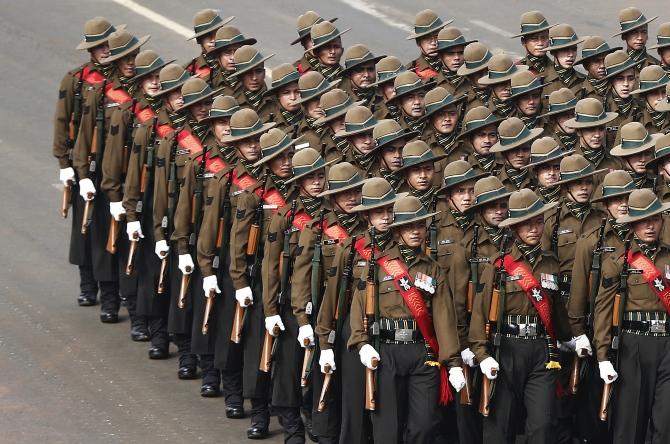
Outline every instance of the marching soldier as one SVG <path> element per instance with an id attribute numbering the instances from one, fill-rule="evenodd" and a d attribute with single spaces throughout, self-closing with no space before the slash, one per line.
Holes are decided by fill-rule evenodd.
<path id="1" fill-rule="evenodd" d="M 412 71 L 406 71 L 399 74 L 394 81 L 394 88 L 395 94 L 389 101 L 400 108 L 401 115 L 398 121 L 403 128 L 422 133 L 426 125 L 426 121 L 421 119 L 425 114 L 425 92 L 433 85 L 424 83 L 419 76 Z"/>
<path id="2" fill-rule="evenodd" d="M 646 66 L 659 64 L 658 60 L 647 52 L 646 45 L 648 38 L 648 24 L 659 17 L 656 16 L 648 20 L 641 11 L 635 7 L 628 7 L 619 11 L 619 20 L 620 30 L 613 37 L 620 35 L 622 40 L 626 45 L 625 51 L 635 63 L 635 68 L 637 72 Z"/>
<path id="3" fill-rule="evenodd" d="M 544 203 L 558 202 L 561 197 L 561 189 L 558 183 L 561 179 L 560 162 L 564 157 L 573 153 L 573 151 L 563 151 L 556 141 L 550 137 L 542 137 L 533 141 L 531 148 L 530 161 L 523 169 L 532 169 L 533 179 L 536 184 L 536 192 Z"/>
<path id="4" fill-rule="evenodd" d="M 436 77 L 441 70 L 441 62 L 438 56 L 438 52 L 437 35 L 441 29 L 453 22 L 453 20 L 449 20 L 445 22 L 433 11 L 429 9 L 425 9 L 416 14 L 412 33 L 406 39 L 415 41 L 420 53 L 418 58 L 409 63 L 406 67 L 409 70 L 414 72 L 423 80 Z"/>
<path id="5" fill-rule="evenodd" d="M 400 170 L 403 165 L 403 148 L 406 143 L 418 136 L 416 132 L 403 130 L 398 123 L 392 119 L 385 119 L 379 121 L 375 126 L 373 130 L 373 137 L 375 141 L 375 153 L 379 160 L 379 176 L 387 180 L 391 185 L 396 193 L 403 183 L 403 177 Z"/>
<path id="6" fill-rule="evenodd" d="M 623 51 L 619 50 L 609 54 L 605 58 L 606 77 L 610 86 L 610 92 L 604 106 L 607 111 L 619 113 L 617 117 L 608 128 L 607 137 L 607 146 L 613 146 L 619 143 L 620 139 L 619 131 L 622 126 L 629 122 L 638 121 L 641 116 L 641 112 L 639 106 L 632 93 L 636 85 L 636 78 L 635 61 L 631 58 Z"/>
<path id="7" fill-rule="evenodd" d="M 257 43 L 256 38 L 247 38 L 242 34 L 238 28 L 231 26 L 223 26 L 216 31 L 213 49 L 210 51 L 209 56 L 216 58 L 218 65 L 211 76 L 211 86 L 216 89 L 220 89 L 222 95 L 231 96 L 235 96 L 239 91 L 241 84 L 235 74 L 235 64 L 234 55 L 236 50 L 245 45 L 253 45 Z"/>
<path id="8" fill-rule="evenodd" d="M 272 79 L 271 86 L 265 93 L 265 97 L 274 103 L 274 107 L 276 111 L 275 117 L 273 121 L 277 123 L 277 127 L 283 131 L 292 135 L 293 139 L 297 138 L 301 123 L 303 120 L 304 115 L 299 102 L 300 96 L 298 82 L 300 75 L 294 66 L 287 63 L 276 66 L 272 71 Z"/>
<path id="9" fill-rule="evenodd" d="M 356 243 L 360 255 L 368 258 L 367 270 L 373 278 L 367 285 L 377 287 L 372 291 L 357 288 L 353 298 L 351 310 L 351 336 L 348 342 L 348 348 L 358 350 L 361 362 L 366 368 L 366 372 L 373 371 L 377 386 L 374 410 L 372 414 L 374 442 L 397 442 L 400 436 L 405 436 L 408 442 L 427 443 L 433 440 L 433 429 L 438 405 L 446 405 L 452 398 L 449 382 L 459 392 L 465 383 L 460 359 L 453 302 L 446 277 L 437 263 L 425 255 L 426 221 L 436 214 L 428 212 L 418 199 L 413 197 L 400 197 L 393 205 L 393 224 L 389 225 L 397 241 L 391 240 L 384 245 L 364 247 L 364 241 Z M 408 403 L 405 418 L 399 400 L 406 397 Z M 369 298 L 374 299 L 372 317 L 368 312 Z"/>
<path id="10" fill-rule="evenodd" d="M 545 90 L 545 94 L 549 94 L 552 92 L 564 87 L 568 88 L 579 98 L 583 98 L 583 84 L 585 79 L 585 75 L 575 70 L 574 66 L 577 58 L 577 46 L 585 40 L 577 36 L 572 26 L 565 24 L 561 24 L 553 27 L 549 30 L 549 45 L 545 50 L 550 52 L 554 58 L 553 65 L 546 75 L 545 80 L 548 84 Z"/>
<path id="11" fill-rule="evenodd" d="M 486 172 L 495 175 L 502 169 L 502 164 L 498 162 L 496 155 L 489 150 L 498 142 L 498 124 L 503 120 L 494 114 L 486 106 L 479 106 L 469 110 L 464 117 L 462 124 L 462 130 L 459 135 L 458 138 L 463 146 L 463 150 L 471 154 L 468 159 L 472 167 L 478 172 Z"/>
<path id="12" fill-rule="evenodd" d="M 612 52 L 622 49 L 622 47 L 610 47 L 608 43 L 600 36 L 592 36 L 584 39 L 581 52 L 581 58 L 575 61 L 575 65 L 581 64 L 587 73 L 586 80 L 583 84 L 584 88 L 583 98 L 593 97 L 598 99 L 604 104 L 609 91 L 609 84 L 606 78 L 606 70 L 604 62 L 606 56 Z"/>
<path id="13" fill-rule="evenodd" d="M 251 108 L 257 113 L 264 122 L 272 121 L 275 116 L 275 106 L 265 95 L 267 90 L 265 82 L 265 71 L 264 62 L 275 55 L 264 56 L 254 47 L 248 45 L 244 45 L 236 50 L 234 54 L 235 71 L 234 76 L 240 81 L 241 86 L 235 97 L 241 108 Z"/>
<path id="14" fill-rule="evenodd" d="M 432 149 L 423 140 L 416 140 L 406 144 L 402 150 L 402 166 L 396 173 L 401 174 L 405 183 L 399 188 L 403 191 L 407 191 L 413 196 L 418 198 L 427 210 L 434 210 L 436 202 L 434 185 L 435 181 L 433 177 L 435 170 L 437 164 L 446 157 L 446 154 L 441 154 L 435 155 Z"/>
<path id="15" fill-rule="evenodd" d="M 312 69 L 317 71 L 330 81 L 341 79 L 342 75 L 342 68 L 340 61 L 343 54 L 343 49 L 341 36 L 352 28 L 348 28 L 340 32 L 330 21 L 322 21 L 312 26 L 310 32 L 310 36 L 312 43 L 311 49 L 304 51 L 307 57 L 309 52 L 314 55 L 317 63 Z"/>
<path id="16" fill-rule="evenodd" d="M 101 291 L 101 309 L 100 320 L 105 323 L 117 323 L 120 305 L 119 270 L 118 257 L 107 250 L 106 245 L 111 222 L 109 215 L 111 210 L 119 217 L 124 211 L 120 199 L 112 207 L 105 193 L 96 193 L 102 182 L 101 166 L 104 156 L 106 136 L 114 130 L 110 126 L 112 114 L 116 108 L 123 104 L 132 102 L 137 87 L 130 81 L 135 74 L 135 58 L 140 48 L 151 37 L 147 35 L 139 39 L 124 30 L 119 30 L 109 35 L 109 57 L 102 59 L 101 63 L 113 66 L 110 76 L 85 92 L 83 113 L 73 153 L 73 165 L 79 177 L 79 191 L 87 206 L 93 206 L 87 220 L 84 213 L 81 223 L 82 231 L 87 230 L 88 241 L 91 245 L 93 272 Z M 136 292 L 132 285 L 125 285 L 122 291 L 124 296 Z"/>
<path id="17" fill-rule="evenodd" d="M 346 113 L 344 120 L 344 128 L 336 133 L 335 137 L 340 140 L 346 140 L 348 145 L 343 153 L 342 160 L 349 162 L 357 168 L 360 175 L 367 178 L 373 176 L 378 166 L 375 163 L 375 140 L 373 137 L 373 129 L 378 122 L 370 110 L 364 106 L 360 105 L 356 105 L 349 109 Z"/>
<path id="18" fill-rule="evenodd" d="M 663 419 L 668 417 L 667 406 L 660 401 L 667 390 L 667 381 L 661 377 L 667 370 L 668 365 L 665 351 L 668 341 L 667 318 L 669 309 L 665 295 L 669 288 L 667 273 L 670 268 L 670 253 L 667 246 L 660 237 L 663 224 L 661 213 L 668 210 L 670 204 L 660 202 L 650 189 L 633 190 L 628 199 L 628 214 L 617 217 L 616 222 L 629 224 L 632 238 L 605 258 L 602 269 L 602 279 L 596 301 L 594 342 L 600 375 L 612 397 L 612 406 L 603 406 L 610 412 L 614 443 L 645 442 L 645 437 L 662 442 L 670 437 L 669 423 Z"/>
<path id="19" fill-rule="evenodd" d="M 491 91 L 489 109 L 500 117 L 505 118 L 510 116 L 514 110 L 511 98 L 512 93 L 511 86 L 511 79 L 515 73 L 529 69 L 524 65 L 515 65 L 511 57 L 505 54 L 496 54 L 490 58 L 487 66 L 488 70 L 486 75 L 479 79 L 479 83 L 489 87 Z"/>
<path id="20" fill-rule="evenodd" d="M 490 105 L 491 89 L 486 85 L 479 83 L 481 79 L 486 77 L 488 72 L 488 63 L 492 55 L 484 45 L 478 42 L 473 42 L 466 46 L 463 54 L 464 62 L 456 73 L 467 80 L 469 88 L 466 106 L 466 112 L 476 107 L 481 106 L 487 107 Z"/>
<path id="21" fill-rule="evenodd" d="M 644 125 L 647 130 L 651 133 L 667 132 L 668 127 L 670 127 L 670 113 L 658 109 L 659 103 L 665 102 L 667 96 L 665 90 L 667 85 L 670 84 L 670 78 L 666 72 L 659 66 L 653 64 L 642 69 L 639 75 L 639 88 L 631 92 L 631 95 L 636 96 L 641 110 L 641 116 L 638 121 Z"/>
<path id="22" fill-rule="evenodd" d="M 543 83 L 543 79 L 536 76 L 528 70 L 515 73 L 511 78 L 511 91 L 510 100 L 513 105 L 512 114 L 522 120 L 529 129 L 538 128 L 544 129 L 546 122 L 541 115 L 542 111 L 543 103 L 542 99 L 543 95 L 543 90 L 548 84 Z"/>
<path id="23" fill-rule="evenodd" d="M 394 83 L 395 78 L 406 69 L 398 58 L 394 56 L 386 56 L 379 60 L 375 65 L 376 73 L 376 81 L 371 86 L 377 88 L 377 94 L 382 98 L 375 110 L 375 116 L 379 119 L 392 119 L 399 121 L 401 114 L 399 106 L 391 101 L 395 94 Z"/>
<path id="24" fill-rule="evenodd" d="M 657 194 L 662 201 L 666 201 L 666 199 L 670 198 L 670 159 L 667 154 L 670 154 L 670 135 L 666 134 L 656 139 L 655 143 L 654 158 L 647 163 L 647 168 L 656 171 L 658 175 L 657 190 Z"/>
<path id="25" fill-rule="evenodd" d="M 214 73 L 218 67 L 217 61 L 215 55 L 211 53 L 215 47 L 216 31 L 220 28 L 233 20 L 234 16 L 223 18 L 219 15 L 217 11 L 210 9 L 204 9 L 197 12 L 193 17 L 194 33 L 188 40 L 195 40 L 200 46 L 201 50 L 201 54 L 195 58 L 186 66 L 186 70 L 193 76 L 203 79 L 211 85 Z"/>
<path id="26" fill-rule="evenodd" d="M 91 246 L 85 235 L 81 235 L 81 216 L 83 207 L 77 196 L 79 192 L 78 180 L 73 165 L 73 151 L 84 107 L 84 88 L 91 88 L 103 82 L 111 73 L 113 66 L 103 64 L 102 60 L 110 55 L 108 42 L 110 35 L 117 29 L 103 17 L 96 17 L 87 21 L 84 26 L 84 40 L 77 45 L 76 49 L 89 51 L 90 61 L 67 73 L 61 81 L 54 120 L 54 131 L 53 154 L 58 160 L 60 170 L 59 179 L 65 187 L 70 187 L 70 202 L 72 206 L 72 226 L 70 239 L 69 262 L 78 266 L 80 279 L 80 294 L 77 299 L 79 306 L 88 306 L 97 304 L 98 284 L 95 279 L 91 259 Z"/>
<path id="27" fill-rule="evenodd" d="M 631 122 L 624 125 L 620 130 L 622 143 L 614 147 L 610 151 L 611 155 L 615 156 L 621 159 L 621 163 L 624 169 L 632 176 L 637 188 L 649 188 L 654 191 L 656 179 L 647 169 L 647 163 L 653 159 L 655 141 L 659 134 L 650 134 L 640 122 Z"/>
<path id="28" fill-rule="evenodd" d="M 530 162 L 530 146 L 533 140 L 537 139 L 543 132 L 543 128 L 538 128 L 528 129 L 520 119 L 515 117 L 509 117 L 500 124 L 498 130 L 498 141 L 490 150 L 491 153 L 501 153 L 504 159 L 504 164 L 499 177 L 506 187 L 511 191 L 519 190 L 523 188 L 531 188 L 533 184 L 530 172 L 524 168 Z"/>
<path id="29" fill-rule="evenodd" d="M 451 95 L 460 96 L 468 92 L 469 86 L 465 78 L 458 74 L 458 70 L 464 63 L 464 50 L 467 45 L 477 40 L 470 40 L 466 41 L 461 31 L 454 27 L 445 27 L 438 32 L 437 45 L 438 56 L 441 63 L 441 68 L 436 79 L 437 85 L 446 89 Z"/>
<path id="30" fill-rule="evenodd" d="M 544 214 L 554 208 L 558 203 L 546 204 L 528 188 L 511 193 L 508 205 L 508 217 L 498 224 L 500 228 L 511 227 L 513 243 L 503 242 L 500 253 L 494 256 L 490 264 L 486 264 L 480 280 L 483 284 L 475 302 L 470 327 L 470 344 L 484 376 L 480 409 L 484 414 L 483 434 L 485 443 L 513 443 L 519 410 L 524 406 L 526 412 L 525 429 L 528 442 L 554 442 L 552 424 L 555 414 L 555 385 L 560 367 L 557 341 L 569 340 L 571 336 L 565 305 L 558 299 L 558 262 L 553 253 L 541 250 L 541 238 L 544 227 Z"/>
<path id="31" fill-rule="evenodd" d="M 316 124 L 317 120 L 324 117 L 324 112 L 321 107 L 320 100 L 321 96 L 335 87 L 336 82 L 329 82 L 318 72 L 313 71 L 306 73 L 300 77 L 298 84 L 300 96 L 297 102 L 301 107 L 304 118 L 301 122 L 298 131 L 301 143 L 305 144 L 321 151 L 322 158 L 325 154 L 334 148 L 334 143 L 327 130 L 327 126 Z"/>
<path id="32" fill-rule="evenodd" d="M 520 37 L 522 45 L 526 53 L 525 57 L 518 62 L 519 64 L 526 65 L 537 75 L 546 76 L 545 71 L 549 72 L 552 64 L 546 53 L 549 43 L 549 31 L 554 25 L 549 25 L 543 14 L 539 11 L 529 11 L 521 15 L 520 22 L 520 32 L 511 38 Z"/>
<path id="33" fill-rule="evenodd" d="M 578 100 L 569 88 L 562 88 L 553 92 L 549 96 L 547 108 L 547 112 L 541 116 L 547 123 L 551 129 L 548 135 L 554 138 L 564 151 L 569 151 L 574 150 L 578 142 L 578 137 L 574 128 L 566 125 L 566 121 L 574 117 L 574 110 Z"/>
<path id="34" fill-rule="evenodd" d="M 342 72 L 342 82 L 337 86 L 341 89 L 350 94 L 354 101 L 361 101 L 363 105 L 370 108 L 374 113 L 380 101 L 381 97 L 377 95 L 377 91 L 373 84 L 376 80 L 376 71 L 375 64 L 385 56 L 374 56 L 365 45 L 357 44 L 350 47 L 345 51 L 344 56 L 345 60 Z"/>
<path id="35" fill-rule="evenodd" d="M 665 73 L 670 73 L 670 22 L 667 22 L 660 25 L 657 31 L 657 44 L 649 47 L 648 49 L 656 49 L 659 55 L 661 67 L 667 72 Z"/>
<path id="36" fill-rule="evenodd" d="M 357 105 L 348 94 L 338 88 L 334 88 L 321 95 L 319 103 L 324 115 L 315 121 L 314 125 L 325 128 L 322 136 L 333 141 L 326 146 L 325 160 L 329 161 L 335 159 L 341 159 L 344 154 L 349 150 L 349 142 L 346 138 L 336 137 L 336 134 L 345 129 L 345 117 L 346 113 Z"/>
<path id="37" fill-rule="evenodd" d="M 290 43 L 292 46 L 298 43 L 300 43 L 303 48 L 303 56 L 293 64 L 299 72 L 301 76 L 316 69 L 318 62 L 314 55 L 311 51 L 313 44 L 310 33 L 312 28 L 314 25 L 323 21 L 322 17 L 314 11 L 309 10 L 297 17 L 297 29 L 298 37 Z M 337 19 L 336 17 L 329 20 L 331 23 L 335 22 Z"/>

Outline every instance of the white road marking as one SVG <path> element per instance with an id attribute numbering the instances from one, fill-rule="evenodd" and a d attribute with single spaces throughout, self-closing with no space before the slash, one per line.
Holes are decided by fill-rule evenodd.
<path id="1" fill-rule="evenodd" d="M 514 34 L 500 28 L 487 22 L 481 20 L 475 19 L 471 19 L 473 20 L 469 20 L 469 23 L 487 30 L 491 32 L 499 35 L 503 37 L 511 38 Z"/>
<path id="2" fill-rule="evenodd" d="M 55 183 L 51 184 L 51 186 L 59 191 L 61 191 L 63 190 L 63 186 L 62 183 L 58 182 L 60 183 Z"/>
<path id="3" fill-rule="evenodd" d="M 192 36 L 194 32 L 193 30 L 178 23 L 144 6 L 143 6 L 132 0 L 113 0 L 113 2 L 129 9 L 133 12 L 138 14 L 186 38 L 188 38 Z"/>
<path id="4" fill-rule="evenodd" d="M 394 19 L 376 7 L 362 0 L 341 0 L 341 2 L 356 10 L 360 11 L 380 20 L 389 26 L 402 30 L 409 33 L 413 30 L 411 26 L 405 23 L 400 22 Z"/>

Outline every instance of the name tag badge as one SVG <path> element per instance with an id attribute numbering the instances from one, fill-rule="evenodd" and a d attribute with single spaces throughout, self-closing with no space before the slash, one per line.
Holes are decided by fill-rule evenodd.
<path id="1" fill-rule="evenodd" d="M 243 192 L 245 191 L 243 190 L 238 190 L 231 193 L 232 196 L 237 196 Z"/>
<path id="2" fill-rule="evenodd" d="M 438 240 L 438 245 L 444 245 L 453 244 L 454 242 L 454 240 L 452 239 L 445 239 L 441 240 Z"/>
<path id="3" fill-rule="evenodd" d="M 179 156 L 188 154 L 190 152 L 186 149 L 176 150 L 176 155 L 178 155 Z"/>
<path id="4" fill-rule="evenodd" d="M 566 234 L 573 233 L 573 230 L 571 229 L 561 229 L 558 231 L 558 235 L 562 235 Z"/>
<path id="5" fill-rule="evenodd" d="M 339 239 L 326 239 L 322 241 L 322 245 L 332 245 L 337 244 L 339 243 Z"/>
<path id="6" fill-rule="evenodd" d="M 393 276 L 388 275 L 384 276 L 381 280 L 381 282 L 385 282 L 393 280 Z"/>
<path id="7" fill-rule="evenodd" d="M 212 268 L 218 269 L 219 265 L 219 256 L 215 256 L 212 262 Z"/>
<path id="8" fill-rule="evenodd" d="M 161 227 L 163 228 L 167 228 L 168 224 L 168 217 L 166 216 L 164 216 L 161 223 Z"/>
<path id="9" fill-rule="evenodd" d="M 359 267 L 365 267 L 367 263 L 366 261 L 357 261 L 356 266 Z"/>
<path id="10" fill-rule="evenodd" d="M 203 177 L 206 178 L 210 178 L 214 177 L 214 173 L 211 173 L 210 172 L 203 174 Z"/>
<path id="11" fill-rule="evenodd" d="M 308 302 L 305 307 L 305 312 L 307 315 L 311 315 L 312 313 L 312 303 L 310 302 Z"/>
<path id="12" fill-rule="evenodd" d="M 521 276 L 519 275 L 511 275 L 506 277 L 508 282 L 513 282 L 519 280 L 520 280 Z"/>
<path id="13" fill-rule="evenodd" d="M 279 207 L 275 204 L 264 204 L 263 207 L 263 209 L 272 210 L 274 210 L 278 208 Z"/>
<path id="14" fill-rule="evenodd" d="M 141 213 L 143 208 L 143 203 L 141 200 L 137 202 L 136 209 L 136 213 Z"/>

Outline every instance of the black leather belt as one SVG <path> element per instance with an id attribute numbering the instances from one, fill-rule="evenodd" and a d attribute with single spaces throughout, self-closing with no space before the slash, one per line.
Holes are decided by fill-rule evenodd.
<path id="1" fill-rule="evenodd" d="M 670 326 L 667 320 L 648 320 L 642 321 L 624 320 L 622 323 L 622 328 L 633 333 L 637 332 L 641 333 L 645 333 L 666 334 L 666 335 L 670 334 Z"/>
<path id="2" fill-rule="evenodd" d="M 509 324 L 503 324 L 501 328 L 501 334 L 509 337 L 528 338 L 535 338 L 547 336 L 543 323 L 535 323 L 519 324 L 511 323 Z"/>
<path id="3" fill-rule="evenodd" d="M 384 341 L 390 341 L 404 343 L 412 343 L 417 342 L 423 340 L 423 336 L 419 330 L 411 329 L 397 329 L 393 330 L 381 329 L 380 332 L 380 339 Z"/>

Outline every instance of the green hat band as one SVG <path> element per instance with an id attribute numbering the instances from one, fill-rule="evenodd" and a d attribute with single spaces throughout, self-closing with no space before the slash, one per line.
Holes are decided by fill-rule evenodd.
<path id="1" fill-rule="evenodd" d="M 320 17 L 316 19 L 316 20 L 313 24 L 309 25 L 298 30 L 298 34 L 300 38 L 301 39 L 306 37 L 309 36 L 312 27 L 317 24 L 322 22 L 323 20 L 324 19 Z"/>
<path id="2" fill-rule="evenodd" d="M 429 149 L 420 155 L 408 155 L 403 158 L 403 167 L 409 167 L 423 163 L 427 162 L 432 161 L 435 157 L 431 149 Z"/>
<path id="3" fill-rule="evenodd" d="M 409 211 L 401 212 L 394 212 L 393 223 L 396 224 L 401 224 L 415 219 L 424 217 L 428 215 L 428 213 L 422 205 L 418 210 L 413 212 Z"/>
<path id="4" fill-rule="evenodd" d="M 426 115 L 454 103 L 454 96 L 448 93 L 443 99 L 437 102 L 430 103 L 430 104 L 426 103 Z"/>
<path id="5" fill-rule="evenodd" d="M 479 128 L 487 126 L 494 123 L 498 119 L 495 115 L 491 113 L 485 119 L 481 119 L 473 120 L 466 122 L 465 125 L 464 131 L 470 131 Z"/>
<path id="6" fill-rule="evenodd" d="M 290 71 L 287 75 L 282 78 L 274 79 L 271 84 L 271 88 L 278 88 L 285 85 L 298 81 L 301 75 L 296 71 Z"/>
<path id="7" fill-rule="evenodd" d="M 518 140 L 525 138 L 530 136 L 531 134 L 530 130 L 524 125 L 521 130 L 517 135 L 511 136 L 504 136 L 500 133 L 499 136 L 500 142 L 502 146 L 510 145 Z"/>
<path id="8" fill-rule="evenodd" d="M 657 36 L 657 43 L 659 46 L 662 45 L 666 45 L 670 44 L 670 36 L 659 36 L 661 35 Z"/>
<path id="9" fill-rule="evenodd" d="M 160 83 L 161 89 L 162 90 L 167 90 L 175 87 L 183 83 L 190 78 L 190 76 L 189 72 L 185 70 L 181 75 L 179 78 L 172 80 L 167 80 Z"/>
<path id="10" fill-rule="evenodd" d="M 442 40 L 438 40 L 438 51 L 444 49 L 446 49 L 452 47 L 461 45 L 465 45 L 466 41 L 463 35 L 460 35 L 454 39 L 448 40 L 446 39 Z"/>
<path id="11" fill-rule="evenodd" d="M 279 142 L 274 145 L 266 147 L 262 149 L 262 157 L 266 157 L 271 156 L 284 149 L 288 147 L 292 142 L 291 138 L 286 134 Z"/>
<path id="12" fill-rule="evenodd" d="M 90 43 L 94 43 L 96 42 L 105 40 L 110 34 L 116 30 L 114 26 L 110 25 L 106 30 L 99 34 L 85 34 L 84 37 L 85 42 Z"/>
<path id="13" fill-rule="evenodd" d="M 244 35 L 240 33 L 228 39 L 219 39 L 215 41 L 215 49 L 217 49 L 232 45 L 247 40 Z"/>
<path id="14" fill-rule="evenodd" d="M 458 175 L 453 175 L 445 177 L 444 181 L 445 183 L 445 187 L 450 187 L 457 184 L 470 180 L 477 176 L 477 174 L 474 169 L 471 167 L 462 174 Z"/>
<path id="15" fill-rule="evenodd" d="M 630 181 L 630 182 L 622 186 L 621 185 L 617 185 L 603 186 L 602 198 L 605 199 L 613 195 L 618 195 L 625 192 L 631 192 L 637 189 L 635 185 L 634 181 Z"/>
<path id="16" fill-rule="evenodd" d="M 415 25 L 414 30 L 415 28 L 415 34 L 421 34 L 426 33 L 438 28 L 443 24 L 442 20 L 438 17 L 436 17 L 434 21 L 431 23 L 427 25 L 423 26 L 419 25 Z"/>
<path id="17" fill-rule="evenodd" d="M 517 218 L 525 216 L 530 213 L 536 212 L 541 210 L 544 206 L 544 204 L 541 199 L 537 199 L 533 204 L 526 208 L 519 209 L 515 209 L 509 208 L 508 211 L 508 218 Z"/>
<path id="18" fill-rule="evenodd" d="M 621 145 L 622 149 L 635 149 L 640 147 L 652 141 L 651 135 L 647 131 L 645 138 L 641 140 L 621 139 Z"/>
<path id="19" fill-rule="evenodd" d="M 489 74 L 489 79 L 493 80 L 501 78 L 508 76 L 516 71 L 517 69 L 516 65 L 512 64 L 511 64 L 509 68 L 503 71 L 493 70 L 489 69 L 488 75 Z"/>
<path id="20" fill-rule="evenodd" d="M 348 133 L 368 129 L 372 130 L 372 129 L 377 123 L 377 119 L 372 114 L 366 121 L 359 123 L 345 123 L 345 131 Z"/>
<path id="21" fill-rule="evenodd" d="M 417 79 L 414 83 L 402 85 L 399 85 L 397 89 L 396 90 L 396 95 L 401 95 L 413 90 L 421 87 L 422 83 L 421 79 Z"/>
<path id="22" fill-rule="evenodd" d="M 382 83 L 393 79 L 398 75 L 403 72 L 407 70 L 406 69 L 405 67 L 401 65 L 398 69 L 389 71 L 378 71 L 377 74 L 377 81 L 378 83 Z"/>
<path id="23" fill-rule="evenodd" d="M 582 58 L 585 59 L 596 55 L 605 52 L 610 51 L 610 47 L 607 42 L 603 42 L 602 44 L 597 47 L 589 49 L 583 48 L 582 51 Z"/>
<path id="24" fill-rule="evenodd" d="M 547 21 L 544 18 L 540 23 L 534 24 L 527 23 L 525 24 L 521 24 L 521 33 L 524 33 L 522 34 L 537 32 L 549 26 Z"/>
<path id="25" fill-rule="evenodd" d="M 592 115 L 580 113 L 575 113 L 575 121 L 581 123 L 591 123 L 599 121 L 604 119 L 607 117 L 607 113 L 603 110 L 600 115 Z"/>
<path id="26" fill-rule="evenodd" d="M 362 186 L 364 181 L 357 172 L 351 178 L 344 180 L 328 180 L 329 187 L 329 191 L 337 193 L 340 189 L 347 189 L 353 186 L 358 185 Z"/>
<path id="27" fill-rule="evenodd" d="M 313 42 L 314 46 L 317 46 L 327 42 L 335 38 L 339 34 L 339 30 L 337 28 L 333 28 L 331 32 L 315 38 L 313 38 Z"/>
<path id="28" fill-rule="evenodd" d="M 343 110 L 352 105 L 353 102 L 349 96 L 347 96 L 347 100 L 346 101 L 342 103 L 329 108 L 325 108 L 323 109 L 325 116 L 325 118 L 328 118 L 333 115 Z"/>
<path id="29" fill-rule="evenodd" d="M 308 165 L 304 165 L 293 167 L 294 176 L 301 176 L 320 169 L 325 167 L 325 162 L 321 156 L 318 156 L 312 164 Z"/>
<path id="30" fill-rule="evenodd" d="M 660 149 L 657 149 L 655 152 L 655 159 L 657 159 L 665 156 L 670 155 L 670 146 L 667 146 Z"/>
<path id="31" fill-rule="evenodd" d="M 126 44 L 120 47 L 114 48 L 110 48 L 110 57 L 113 57 L 125 51 L 129 48 L 139 43 L 138 39 L 134 36 L 131 36 L 131 37 Z"/>
<path id="32" fill-rule="evenodd" d="M 152 62 L 152 63 L 146 66 L 136 66 L 136 72 L 135 76 L 138 77 L 143 75 L 155 69 L 157 68 L 155 67 L 161 66 L 165 64 L 162 58 L 158 57 Z"/>
<path id="33" fill-rule="evenodd" d="M 388 202 L 388 205 L 391 205 L 396 197 L 396 193 L 393 189 L 389 189 L 387 193 L 381 196 L 377 197 L 371 197 L 363 195 L 362 197 L 361 206 L 365 207 L 370 206 L 375 206 L 384 205 L 384 203 Z"/>
<path id="34" fill-rule="evenodd" d="M 566 181 L 575 180 L 587 175 L 595 171 L 594 165 L 590 163 L 580 170 L 576 171 L 566 172 L 560 172 L 560 182 Z"/>
<path id="35" fill-rule="evenodd" d="M 612 75 L 617 72 L 621 72 L 626 70 L 634 66 L 635 62 L 629 57 L 626 59 L 618 64 L 610 66 L 611 67 L 606 67 L 606 76 L 608 76 Z"/>
<path id="36" fill-rule="evenodd" d="M 670 79 L 666 73 L 657 80 L 640 80 L 640 90 L 648 90 L 665 86 L 670 80 Z"/>
<path id="37" fill-rule="evenodd" d="M 621 22 L 620 25 L 622 34 L 638 26 L 647 20 L 646 19 L 644 15 L 645 14 L 641 14 L 637 19 L 625 22 Z"/>
<path id="38" fill-rule="evenodd" d="M 405 131 L 401 127 L 401 129 L 397 131 L 392 133 L 386 134 L 376 139 L 377 146 L 381 146 L 392 141 L 397 139 L 404 135 Z"/>
<path id="39" fill-rule="evenodd" d="M 194 30 L 196 34 L 200 33 L 218 24 L 224 22 L 218 14 L 212 18 L 212 20 L 206 23 L 199 24 L 194 26 Z"/>
<path id="40" fill-rule="evenodd" d="M 239 105 L 236 105 L 232 107 L 227 109 L 221 109 L 211 108 L 209 114 L 209 118 L 212 119 L 222 118 L 227 117 L 231 117 L 234 113 L 240 109 Z"/>
<path id="41" fill-rule="evenodd" d="M 642 208 L 634 207 L 629 205 L 628 211 L 629 217 L 634 218 L 638 218 L 642 217 L 643 218 L 648 214 L 658 212 L 662 207 L 661 201 L 657 197 L 646 207 Z"/>
<path id="42" fill-rule="evenodd" d="M 572 98 L 566 102 L 551 104 L 553 103 L 549 103 L 548 108 L 548 112 L 555 112 L 559 113 L 565 111 L 571 110 L 576 106 L 577 102 L 577 98 Z"/>
<path id="43" fill-rule="evenodd" d="M 231 127 L 231 136 L 235 137 L 239 137 L 243 136 L 259 130 L 263 127 L 263 123 L 259 118 L 254 124 L 249 127 Z"/>
<path id="44" fill-rule="evenodd" d="M 536 77 L 529 84 L 525 85 L 512 86 L 512 96 L 516 96 L 524 93 L 531 90 L 542 87 L 542 81 Z"/>
<path id="45" fill-rule="evenodd" d="M 203 90 L 184 95 L 183 96 L 184 103 L 184 107 L 188 106 L 193 103 L 199 100 L 199 99 L 212 93 L 211 87 L 207 84 Z"/>
<path id="46" fill-rule="evenodd" d="M 235 65 L 235 70 L 238 71 L 242 71 L 247 69 L 258 64 L 262 61 L 263 57 L 261 53 L 260 52 L 256 52 L 256 53 L 249 61 L 245 62 L 236 62 Z"/>
<path id="47" fill-rule="evenodd" d="M 579 40 L 576 34 L 574 33 L 570 36 L 565 36 L 550 38 L 550 46 L 557 46 L 569 44 L 575 42 L 575 45 L 577 44 L 576 42 Z"/>
<path id="48" fill-rule="evenodd" d="M 318 85 L 312 88 L 300 89 L 300 95 L 302 100 L 307 100 L 318 96 L 328 90 L 330 84 L 327 79 L 324 78 Z"/>
<path id="49" fill-rule="evenodd" d="M 483 57 L 479 60 L 473 61 L 469 61 L 467 60 L 464 62 L 467 69 L 474 69 L 479 68 L 484 65 L 488 63 L 492 56 L 491 52 L 487 50 Z"/>
<path id="50" fill-rule="evenodd" d="M 506 187 L 502 186 L 503 187 L 483 193 L 476 197 L 475 202 L 476 205 L 483 204 L 489 202 L 491 202 L 503 197 L 507 197 L 505 195 L 507 191 Z"/>
<path id="51" fill-rule="evenodd" d="M 365 63 L 366 61 L 373 60 L 374 58 L 373 54 L 368 51 L 368 52 L 361 57 L 345 60 L 345 69 L 350 69 L 350 68 L 359 64 Z"/>
<path id="52" fill-rule="evenodd" d="M 551 151 L 547 153 L 537 154 L 531 154 L 530 162 L 528 163 L 532 164 L 549 161 L 555 158 L 560 158 L 563 153 L 559 145 Z"/>

